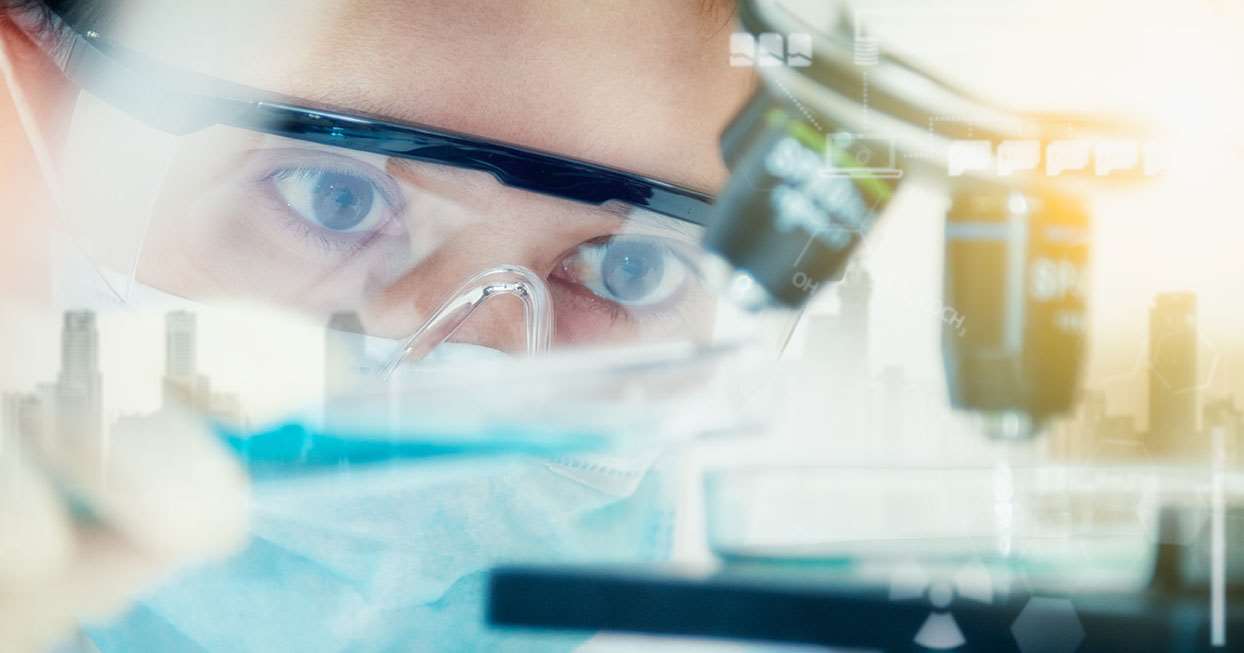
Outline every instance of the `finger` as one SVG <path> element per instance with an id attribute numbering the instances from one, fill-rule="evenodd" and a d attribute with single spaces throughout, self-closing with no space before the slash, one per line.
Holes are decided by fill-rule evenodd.
<path id="1" fill-rule="evenodd" d="M 110 529 L 88 528 L 80 531 L 78 542 L 79 555 L 56 582 L 49 583 L 46 594 L 76 597 L 71 606 L 71 611 L 77 619 L 94 623 L 104 623 L 119 616 L 137 596 L 153 587 L 181 565 L 166 558 L 154 556 L 135 547 L 132 542 Z"/>
<path id="2" fill-rule="evenodd" d="M 126 539 L 107 529 L 79 529 L 76 549 L 80 555 L 57 576 L 36 582 L 9 586 L 0 591 L 0 650 L 37 650 L 62 640 L 73 632 L 81 622 L 104 623 L 119 616 L 135 597 L 171 571 L 171 563 L 138 550 Z"/>
<path id="3" fill-rule="evenodd" d="M 74 542 L 69 516 L 52 485 L 34 466 L 31 458 L 11 441 L 0 459 L 0 587 L 8 584 L 39 580 L 55 574 L 67 564 L 73 555 Z"/>
<path id="4" fill-rule="evenodd" d="M 183 560 L 224 555 L 237 549 L 245 539 L 249 516 L 249 491 L 246 478 L 237 462 L 212 435 L 204 423 L 185 414 L 167 410 L 142 419 L 129 421 L 124 428 L 115 429 L 106 460 L 101 449 L 84 442 L 81 446 L 64 446 L 55 456 L 59 465 L 88 499 L 102 519 L 137 548 L 155 556 Z"/>

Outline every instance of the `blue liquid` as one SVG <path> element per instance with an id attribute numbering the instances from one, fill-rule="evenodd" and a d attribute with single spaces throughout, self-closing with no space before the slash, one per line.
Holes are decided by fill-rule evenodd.
<path id="1" fill-rule="evenodd" d="M 244 432 L 221 425 L 215 427 L 221 439 L 241 460 L 255 479 L 272 478 L 331 468 L 460 456 L 485 456 L 518 455 L 555 456 L 602 449 L 607 442 L 598 434 L 554 430 L 544 431 L 527 428 L 497 429 L 477 435 L 427 433 L 407 434 L 397 437 L 388 434 L 324 432 L 299 422 L 288 422 L 259 432 Z"/>

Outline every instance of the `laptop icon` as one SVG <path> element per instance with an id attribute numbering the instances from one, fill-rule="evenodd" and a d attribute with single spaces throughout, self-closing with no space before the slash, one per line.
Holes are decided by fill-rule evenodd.
<path id="1" fill-rule="evenodd" d="M 903 176 L 903 172 L 897 165 L 896 147 L 893 138 L 861 135 L 845 132 L 832 134 L 825 152 L 826 165 L 821 172 L 821 176 L 839 177 L 896 179 Z"/>

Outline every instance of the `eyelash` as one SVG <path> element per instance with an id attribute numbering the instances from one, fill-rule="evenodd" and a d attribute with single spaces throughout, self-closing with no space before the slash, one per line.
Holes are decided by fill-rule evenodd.
<path id="1" fill-rule="evenodd" d="M 302 238 L 328 254 L 350 254 L 362 250 L 401 214 L 404 205 L 384 185 L 375 181 L 373 175 L 351 166 L 339 165 L 326 161 L 308 165 L 290 165 L 277 167 L 262 175 L 257 181 L 267 197 L 275 206 L 285 226 Z M 371 231 L 351 234 L 330 231 L 314 225 L 292 211 L 282 200 L 275 186 L 275 181 L 295 177 L 309 178 L 327 172 L 357 177 L 365 180 L 370 184 L 377 196 L 390 209 L 390 214 L 386 220 Z"/>
<path id="2" fill-rule="evenodd" d="M 673 298 L 663 306 L 630 307 L 598 295 L 585 286 L 559 277 L 557 283 L 574 285 L 572 292 L 579 296 L 579 300 L 589 302 L 600 310 L 606 312 L 612 324 L 622 320 L 629 324 L 641 322 L 675 319 L 681 314 L 685 303 Z M 683 249 L 683 243 L 674 239 L 644 235 L 647 237 L 662 241 L 670 253 L 686 266 L 692 283 L 704 283 L 704 278 L 702 272 L 691 257 Z M 605 244 L 619 235 L 595 238 L 577 245 L 576 249 L 580 247 Z M 684 288 L 680 291 L 679 296 L 686 294 L 688 290 Z M 636 233 L 632 237 L 641 235 Z M 571 255 L 567 253 L 563 257 Z"/>

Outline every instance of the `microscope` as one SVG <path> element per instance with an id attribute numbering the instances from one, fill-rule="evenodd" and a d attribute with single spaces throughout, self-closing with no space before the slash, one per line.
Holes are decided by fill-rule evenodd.
<path id="1" fill-rule="evenodd" d="M 731 61 L 755 65 L 762 81 L 758 91 L 723 134 L 720 145 L 733 175 L 719 197 L 704 242 L 720 259 L 741 304 L 758 309 L 802 310 L 821 290 L 842 279 L 849 263 L 904 185 L 915 179 L 945 192 L 941 302 L 955 320 L 942 320 L 942 365 L 951 406 L 978 415 L 988 437 L 1008 444 L 1030 441 L 1076 406 L 1086 354 L 1092 229 L 1089 198 L 1099 189 L 1142 184 L 1161 172 L 1164 155 L 1143 126 L 1114 116 L 1023 113 L 1001 108 L 884 50 L 866 29 L 842 17 L 832 33 L 822 31 L 779 1 L 743 0 L 738 7 L 739 32 L 731 42 Z M 952 582 L 904 594 L 882 581 L 857 582 L 852 570 L 887 557 L 878 547 L 836 557 L 816 548 L 753 549 L 754 556 L 716 552 L 723 566 L 711 575 L 656 569 L 502 567 L 491 572 L 489 619 L 495 624 L 732 638 L 878 650 L 947 649 L 992 650 L 1199 650 L 1244 638 L 1238 549 L 1221 544 L 1244 534 L 1244 513 L 1218 503 L 1218 569 L 1211 575 L 1209 544 L 1179 541 L 1207 508 L 1162 504 L 1153 541 L 1138 543 L 1148 553 L 1139 584 L 1125 589 L 1069 590 L 1063 598 L 1042 597 L 1039 587 L 1016 587 L 1000 595 L 972 591 L 970 568 L 958 570 Z M 780 511 L 782 501 L 816 503 L 804 494 L 824 479 L 838 492 L 821 495 L 828 504 L 858 502 L 866 492 L 832 484 L 835 475 L 882 473 L 875 469 L 812 469 L 787 483 L 791 494 L 759 493 L 756 515 Z M 888 477 L 898 489 L 875 504 L 883 512 L 919 491 L 904 492 L 924 470 L 904 468 Z M 1004 463 L 994 481 L 1011 479 L 1011 469 Z M 957 544 L 929 538 L 912 547 Z M 842 518 L 834 526 L 849 531 L 858 525 Z M 1110 473 L 1105 467 L 1088 466 L 1086 474 Z M 1028 611 L 1049 608 L 1034 622 Z"/>
<path id="2" fill-rule="evenodd" d="M 957 409 L 979 413 L 989 436 L 1011 440 L 1035 437 L 1052 418 L 1069 412 L 1075 404 L 1085 349 L 1091 231 L 1089 211 L 1080 194 L 1100 179 L 1095 172 L 1108 168 L 1110 151 L 1095 151 L 1090 143 L 1141 138 L 1120 122 L 1107 117 L 1030 115 L 999 109 L 873 46 L 864 65 L 849 20 L 840 21 L 841 38 L 816 39 L 816 54 L 789 63 L 798 39 L 790 38 L 785 66 L 762 65 L 782 45 L 757 41 L 762 87 L 722 136 L 722 148 L 733 177 L 718 199 L 718 212 L 707 233 L 706 244 L 754 288 L 750 303 L 799 309 L 828 284 L 841 279 L 848 262 L 905 181 L 918 176 L 943 188 L 951 200 L 945 219 L 943 305 L 957 320 L 943 321 L 942 350 L 950 403 Z M 810 29 L 778 3 L 742 2 L 738 13 L 744 29 L 762 35 L 801 34 Z M 1112 181 L 1139 176 L 1111 168 Z M 1064 137 L 1070 125 L 1076 139 Z"/>

